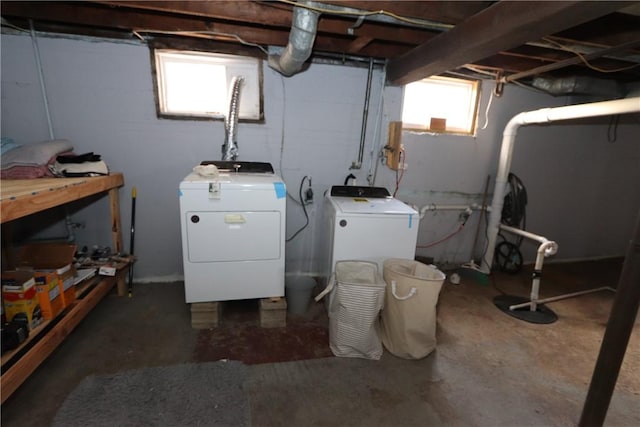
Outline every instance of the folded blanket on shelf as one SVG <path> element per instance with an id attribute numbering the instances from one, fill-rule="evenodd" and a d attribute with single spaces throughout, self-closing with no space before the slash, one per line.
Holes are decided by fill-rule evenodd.
<path id="1" fill-rule="evenodd" d="M 30 165 L 26 166 L 22 165 L 14 166 L 0 170 L 0 179 L 31 179 L 47 177 L 52 177 L 56 176 L 50 171 L 50 166 L 55 163 L 57 155 L 50 158 L 45 164 L 37 165 Z"/>
<path id="2" fill-rule="evenodd" d="M 73 151 L 73 146 L 70 141 L 63 139 L 45 141 L 33 144 L 21 145 L 12 149 L 2 156 L 0 163 L 2 169 L 8 169 L 17 166 L 38 166 L 45 165 L 49 162 L 51 158 L 63 153 Z"/>

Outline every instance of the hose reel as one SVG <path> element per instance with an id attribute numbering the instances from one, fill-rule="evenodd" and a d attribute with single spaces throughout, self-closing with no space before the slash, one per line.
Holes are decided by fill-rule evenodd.
<path id="1" fill-rule="evenodd" d="M 522 181 L 514 173 L 509 173 L 507 182 L 509 190 L 504 197 L 503 208 L 501 214 L 501 222 L 506 225 L 523 229 L 526 227 L 526 207 L 528 200 L 526 189 Z M 504 241 L 496 246 L 495 251 L 494 259 L 501 271 L 511 274 L 516 274 L 522 269 L 523 263 L 523 259 L 520 248 L 523 238 L 519 237 L 515 243 L 509 242 L 502 236 Z"/>

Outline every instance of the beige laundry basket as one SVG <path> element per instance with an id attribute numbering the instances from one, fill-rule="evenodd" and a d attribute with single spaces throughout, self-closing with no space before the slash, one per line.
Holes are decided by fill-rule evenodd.
<path id="1" fill-rule="evenodd" d="M 329 292 L 329 305 L 328 309 L 329 321 L 330 348 L 334 356 L 363 358 L 377 360 L 381 357 L 383 350 L 378 333 L 379 323 L 379 315 L 384 303 L 386 284 L 378 273 L 377 263 L 362 261 L 337 261 L 335 267 L 334 278 L 326 289 L 316 297 L 316 302 Z"/>
<path id="2" fill-rule="evenodd" d="M 385 348 L 394 355 L 407 359 L 420 359 L 431 353 L 436 348 L 436 308 L 439 294 L 445 278 L 444 274 L 433 266 L 426 265 L 417 261 L 405 259 L 389 259 L 384 262 L 383 276 L 387 285 L 385 306 L 382 312 L 380 326 L 380 337 Z"/>

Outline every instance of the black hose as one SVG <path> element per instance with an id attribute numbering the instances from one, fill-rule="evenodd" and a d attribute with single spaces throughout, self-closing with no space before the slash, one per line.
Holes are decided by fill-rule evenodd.
<path id="1" fill-rule="evenodd" d="M 303 199 L 302 192 L 302 190 L 305 179 L 309 179 L 309 177 L 308 176 L 304 176 L 301 181 L 300 183 L 299 192 L 299 198 L 301 206 L 302 206 L 305 217 L 305 224 L 299 229 L 290 237 L 286 239 L 286 242 L 290 242 L 292 240 L 309 225 L 309 217 L 306 209 L 306 205 Z"/>
<path id="2" fill-rule="evenodd" d="M 345 186 L 347 186 L 349 181 L 349 180 L 354 179 L 355 181 L 356 177 L 356 176 L 352 174 L 350 174 L 345 178 L 344 185 Z"/>
<path id="3" fill-rule="evenodd" d="M 524 230 L 526 227 L 526 207 L 528 200 L 527 192 L 522 180 L 513 173 L 509 173 L 507 183 L 509 190 L 504 198 L 503 208 L 501 214 L 501 222 L 506 225 Z M 516 274 L 522 269 L 523 259 L 520 250 L 524 237 L 517 235 L 515 244 L 510 242 L 499 232 L 498 236 L 504 240 L 495 247 L 494 260 L 501 270 L 511 274 Z"/>
<path id="4" fill-rule="evenodd" d="M 509 189 L 509 191 L 504 198 L 504 201 L 501 220 L 503 224 L 522 229 L 522 230 L 526 229 L 526 207 L 528 200 L 527 192 L 522 180 L 513 173 L 509 173 L 507 182 Z M 516 244 L 519 248 L 523 240 L 523 236 L 519 236 Z"/>

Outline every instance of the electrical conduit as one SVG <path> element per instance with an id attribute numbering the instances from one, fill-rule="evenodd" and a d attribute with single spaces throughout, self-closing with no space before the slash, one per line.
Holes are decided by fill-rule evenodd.
<path id="1" fill-rule="evenodd" d="M 361 127 L 361 132 L 359 149 L 357 161 L 352 163 L 350 169 L 360 169 L 362 166 L 365 142 L 366 138 L 366 133 L 370 99 L 371 91 L 371 85 L 373 73 L 373 57 L 369 61 L 367 80 L 366 86 L 364 107 L 363 110 L 363 115 Z"/>

